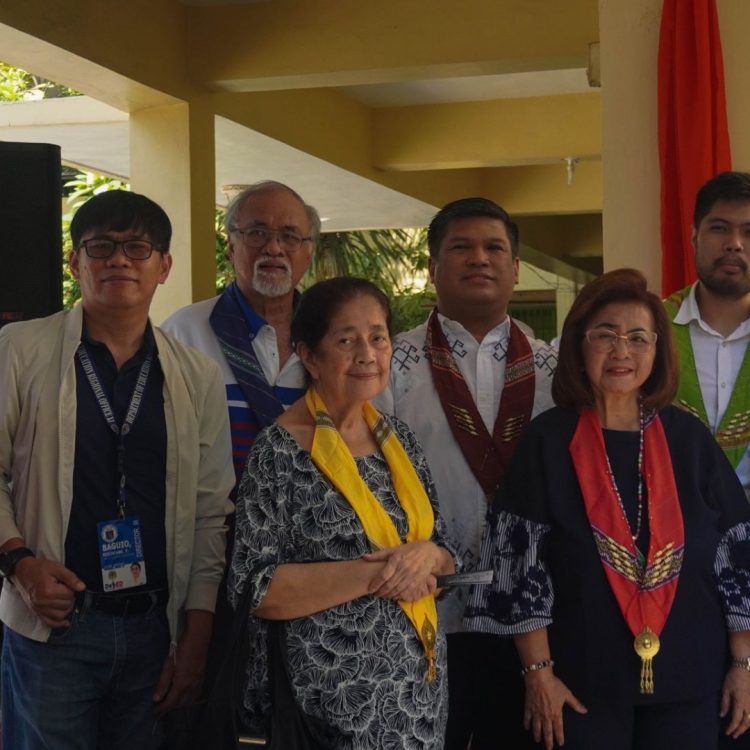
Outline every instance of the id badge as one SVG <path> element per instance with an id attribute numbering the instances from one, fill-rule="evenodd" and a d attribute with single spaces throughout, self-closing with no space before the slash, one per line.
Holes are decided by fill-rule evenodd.
<path id="1" fill-rule="evenodd" d="M 104 592 L 113 592 L 145 585 L 147 580 L 145 563 L 142 544 L 139 517 L 132 516 L 124 518 L 100 522 L 97 526 L 98 544 Z"/>

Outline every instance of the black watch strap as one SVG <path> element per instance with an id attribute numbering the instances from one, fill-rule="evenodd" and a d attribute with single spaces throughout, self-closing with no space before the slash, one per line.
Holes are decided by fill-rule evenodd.
<path id="1" fill-rule="evenodd" d="M 11 578 L 15 570 L 17 563 L 25 557 L 34 556 L 34 552 L 30 549 L 26 547 L 20 547 L 0 554 L 0 575 L 4 578 Z"/>

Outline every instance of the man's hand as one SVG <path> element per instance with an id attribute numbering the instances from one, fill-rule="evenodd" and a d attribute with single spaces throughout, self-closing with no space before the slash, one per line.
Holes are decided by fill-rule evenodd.
<path id="1" fill-rule="evenodd" d="M 85 585 L 75 574 L 60 563 L 53 561 L 26 557 L 18 562 L 11 580 L 16 587 L 29 608 L 48 626 L 54 628 L 64 627 L 70 624 L 67 616 L 73 610 L 75 593 L 85 591 Z"/>
<path id="2" fill-rule="evenodd" d="M 206 659 L 213 626 L 213 613 L 201 610 L 188 610 L 186 614 L 186 626 L 174 654 L 167 655 L 153 698 L 157 715 L 161 715 L 175 708 L 194 703 L 199 699 L 205 673 Z"/>

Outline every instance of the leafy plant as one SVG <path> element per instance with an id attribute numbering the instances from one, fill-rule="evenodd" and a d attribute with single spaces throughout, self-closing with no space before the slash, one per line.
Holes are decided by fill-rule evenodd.
<path id="1" fill-rule="evenodd" d="M 389 298 L 392 307 L 394 331 L 399 332 L 413 327 L 423 321 L 434 301 L 434 293 L 425 288 L 428 257 L 425 228 L 407 228 L 364 231 L 323 233 L 310 268 L 301 285 L 304 289 L 319 280 L 336 276 L 357 276 L 368 279 L 381 288 Z"/>
<path id="2" fill-rule="evenodd" d="M 79 95 L 79 92 L 35 75 L 24 70 L 0 62 L 0 101 L 18 101 L 65 97 Z"/>

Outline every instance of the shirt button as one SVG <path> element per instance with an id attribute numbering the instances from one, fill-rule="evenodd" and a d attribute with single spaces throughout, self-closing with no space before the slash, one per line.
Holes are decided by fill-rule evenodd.
<path id="1" fill-rule="evenodd" d="M 726 341 L 722 341 L 721 345 L 722 347 L 726 347 L 727 346 L 727 342 Z"/>
<path id="2" fill-rule="evenodd" d="M 725 388 L 726 387 L 726 383 L 724 382 L 721 383 L 721 388 Z"/>

